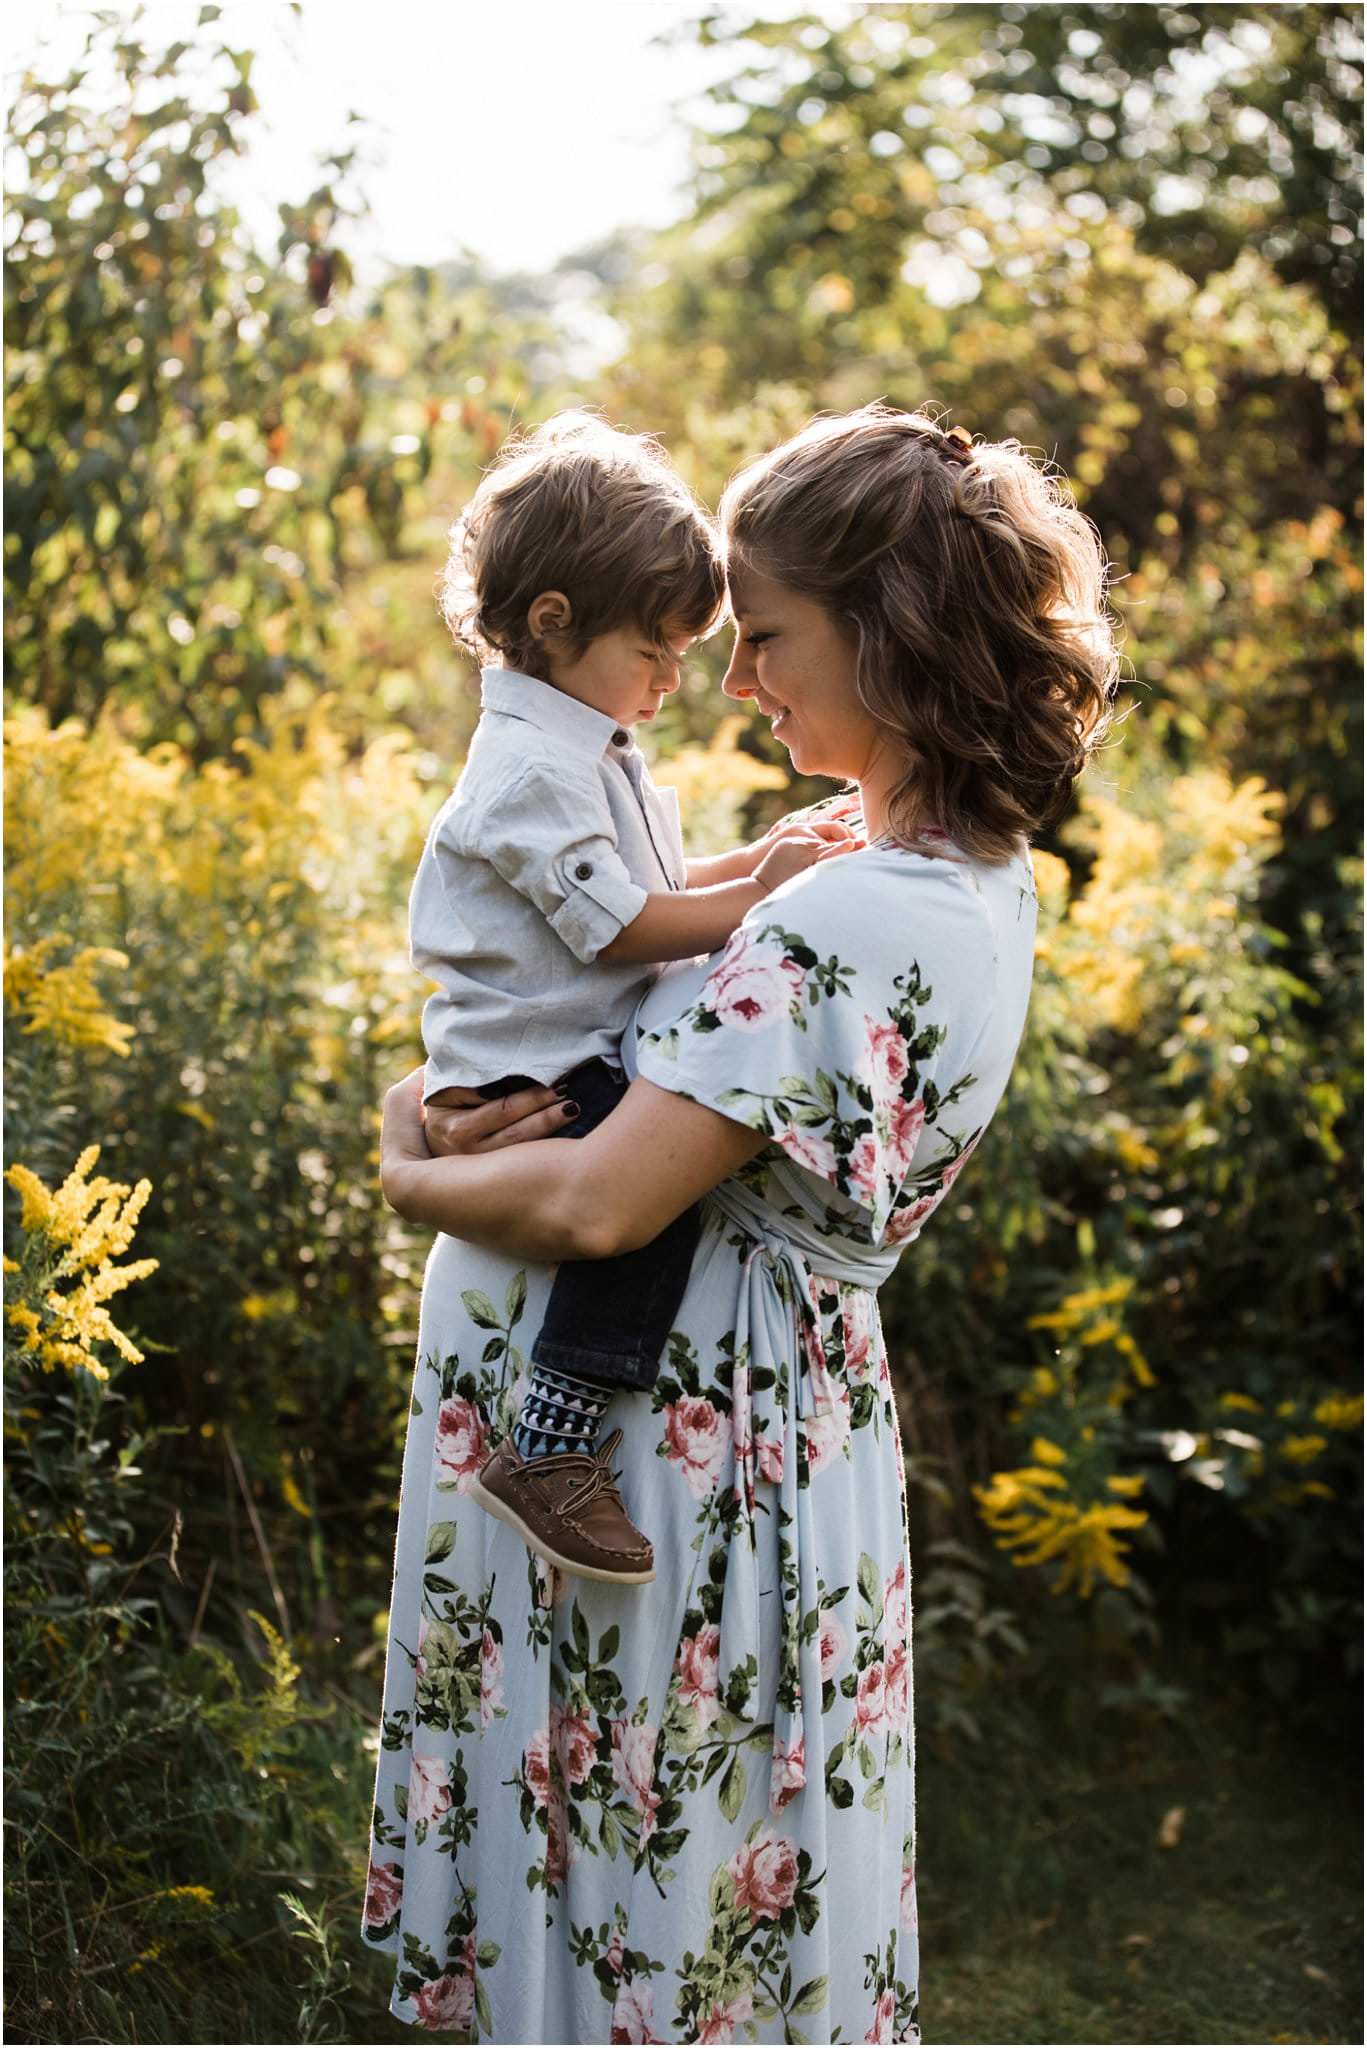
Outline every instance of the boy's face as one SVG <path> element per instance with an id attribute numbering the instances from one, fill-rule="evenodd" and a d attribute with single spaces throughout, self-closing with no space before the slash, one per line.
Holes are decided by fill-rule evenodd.
<path id="1" fill-rule="evenodd" d="M 649 640 L 635 627 L 617 628 L 592 640 L 581 655 L 574 654 L 572 644 L 550 624 L 558 614 L 552 606 L 548 619 L 543 611 L 538 624 L 538 608 L 546 606 L 546 599 L 538 597 L 529 613 L 529 623 L 540 632 L 552 684 L 628 728 L 642 719 L 652 719 L 667 696 L 679 688 L 681 659 L 698 637 L 685 628 L 666 627 L 667 653 L 651 647 Z"/>

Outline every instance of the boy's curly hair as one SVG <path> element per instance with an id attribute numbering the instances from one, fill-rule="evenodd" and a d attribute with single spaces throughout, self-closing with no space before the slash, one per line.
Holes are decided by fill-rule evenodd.
<path id="1" fill-rule="evenodd" d="M 557 589 L 570 600 L 571 622 L 567 636 L 580 655 L 594 638 L 630 626 L 663 651 L 671 633 L 702 634 L 717 620 L 725 590 L 718 530 L 655 440 L 619 431 L 585 409 L 560 413 L 533 431 L 510 438 L 450 532 L 450 554 L 438 588 L 438 605 L 454 637 L 482 662 L 496 656 L 515 669 L 549 681 L 544 652 L 528 630 L 527 611 L 538 593 Z"/>
<path id="2" fill-rule="evenodd" d="M 1075 779 L 1110 726 L 1120 660 L 1107 593 L 1108 564 L 1097 533 L 1062 480 L 1037 464 L 1015 440 L 973 443 L 947 434 L 929 413 L 873 404 L 843 415 L 819 418 L 780 447 L 742 469 L 727 486 L 720 509 L 730 560 L 815 598 L 855 634 L 856 685 L 861 702 L 905 758 L 907 769 L 890 794 L 890 830 L 901 843 L 915 846 L 924 828 L 936 827 L 975 858 L 999 863 L 1060 813 Z"/>

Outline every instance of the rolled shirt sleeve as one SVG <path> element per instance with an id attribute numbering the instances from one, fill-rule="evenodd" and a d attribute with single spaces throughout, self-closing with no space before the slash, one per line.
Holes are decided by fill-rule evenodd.
<path id="1" fill-rule="evenodd" d="M 589 964 L 641 912 L 648 892 L 632 878 L 618 850 L 614 824 L 600 784 L 570 772 L 554 776 L 538 762 L 525 768 L 484 811 L 476 842 L 465 850 L 485 857 L 504 880 L 532 903 L 579 962 Z"/>

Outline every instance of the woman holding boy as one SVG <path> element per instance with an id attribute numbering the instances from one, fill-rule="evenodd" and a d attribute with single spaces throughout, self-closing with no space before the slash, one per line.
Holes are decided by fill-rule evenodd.
<path id="1" fill-rule="evenodd" d="M 423 1114 L 418 1075 L 386 1097 L 382 1176 L 392 1206 L 440 1231 L 428 1267 L 400 1508 L 365 1936 L 396 1956 L 395 2015 L 502 2041 L 919 2040 L 910 1610 L 905 1484 L 876 1290 L 957 1179 L 1001 1098 L 1026 1018 L 1036 916 L 1028 837 L 1056 813 L 1105 727 L 1117 667 L 1097 536 L 1064 491 L 1011 442 L 974 444 L 923 415 L 872 407 L 814 425 L 734 478 L 720 508 L 736 647 L 722 687 L 757 704 L 802 774 L 832 776 L 851 793 L 790 839 L 739 850 L 720 879 L 680 869 L 681 849 L 660 845 L 655 873 L 633 868 L 631 819 L 589 859 L 617 858 L 619 958 L 651 966 L 602 1118 L 569 1143 L 557 1076 L 501 1052 L 489 1100 Z M 696 1204 L 685 1270 L 662 1258 L 669 1326 L 619 1346 L 618 1306 L 583 1288 L 556 1326 L 570 1353 L 561 1418 L 590 1417 L 577 1442 L 527 1399 L 556 1283 L 653 1252 Z M 649 1578 L 550 1566 L 544 1518 L 615 1547 L 625 1524 L 654 1548 Z M 552 580 L 534 594 L 566 601 L 505 667 L 563 692 L 579 644 L 573 594 Z M 654 898 L 715 892 L 717 904 L 665 912 L 678 921 L 725 911 L 706 959 L 628 936 Z M 666 601 L 656 619 L 667 661 L 706 620 Z M 624 590 L 620 627 L 651 651 L 651 624 Z"/>

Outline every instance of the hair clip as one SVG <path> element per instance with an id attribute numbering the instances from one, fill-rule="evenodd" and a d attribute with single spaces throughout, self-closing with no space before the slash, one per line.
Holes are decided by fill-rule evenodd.
<path id="1" fill-rule="evenodd" d="M 973 459 L 973 447 L 971 434 L 962 425 L 956 425 L 944 432 L 940 452 L 945 458 L 957 464 L 967 463 Z"/>

